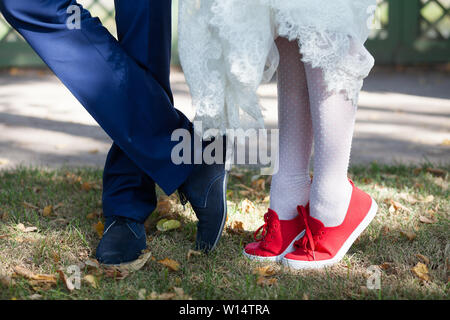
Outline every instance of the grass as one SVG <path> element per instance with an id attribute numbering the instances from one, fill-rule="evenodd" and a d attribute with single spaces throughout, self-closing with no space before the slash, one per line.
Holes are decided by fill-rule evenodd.
<path id="1" fill-rule="evenodd" d="M 182 288 L 185 294 L 195 299 L 449 299 L 449 265 L 450 245 L 448 176 L 449 166 L 440 167 L 438 171 L 402 166 L 382 166 L 373 164 L 366 167 L 352 167 L 350 174 L 356 184 L 375 198 L 380 208 L 374 221 L 355 243 L 341 263 L 321 271 L 291 271 L 274 264 L 269 264 L 275 271 L 273 284 L 258 284 L 258 276 L 253 271 L 262 264 L 246 260 L 241 254 L 243 245 L 251 241 L 254 232 L 261 224 L 268 202 L 269 178 L 266 184 L 249 190 L 241 185 L 251 186 L 257 172 L 246 169 L 234 170 L 230 179 L 228 195 L 229 215 L 225 232 L 217 250 L 209 256 L 195 254 L 187 260 L 187 254 L 194 244 L 196 219 L 188 205 L 185 210 L 172 196 L 168 201 L 173 205 L 165 214 L 182 222 L 182 228 L 163 233 L 155 230 L 154 222 L 163 216 L 163 208 L 153 214 L 149 224 L 148 244 L 153 256 L 142 269 L 121 280 L 108 277 L 104 274 L 95 274 L 98 284 L 96 289 L 83 280 L 80 289 L 69 292 L 61 281 L 50 287 L 37 286 L 23 277 L 14 277 L 14 284 L 0 282 L 0 299 L 29 299 L 37 296 L 43 299 L 138 299 L 140 295 L 146 297 L 153 293 L 153 297 L 173 291 L 173 287 Z M 101 220 L 101 169 L 68 169 L 50 170 L 34 168 L 19 168 L 0 173 L 0 275 L 12 275 L 15 267 L 20 266 L 36 273 L 55 274 L 57 269 L 66 270 L 71 265 L 78 264 L 93 256 L 99 237 L 93 225 Z M 381 289 L 373 290 L 367 289 L 368 269 L 371 265 L 381 266 Z M 418 254 L 428 257 L 429 281 L 422 280 L 410 270 L 422 259 Z M 166 257 L 180 262 L 180 270 L 172 272 L 158 262 Z M 16 226 L 20 223 L 38 228 L 38 232 L 23 232 Z M 44 217 L 42 209 L 50 204 L 57 207 L 52 215 Z M 401 203 L 405 208 L 391 207 L 391 200 Z M 93 272 L 87 267 L 82 267 L 82 276 Z M 433 223 L 420 223 L 421 216 L 429 218 Z M 404 233 L 414 235 L 415 239 L 409 240 Z M 238 229 L 239 221 L 243 226 L 243 230 Z"/>

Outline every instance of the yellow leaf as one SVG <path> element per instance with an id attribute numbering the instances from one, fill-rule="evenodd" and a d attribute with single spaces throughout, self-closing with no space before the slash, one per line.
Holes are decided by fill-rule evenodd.
<path id="1" fill-rule="evenodd" d="M 401 234 L 406 237 L 409 241 L 413 241 L 416 237 L 416 234 L 410 231 L 400 231 Z"/>
<path id="2" fill-rule="evenodd" d="M 231 228 L 234 233 L 239 234 L 243 232 L 244 230 L 244 226 L 242 221 L 233 221 L 231 225 Z"/>
<path id="3" fill-rule="evenodd" d="M 94 229 L 99 237 L 102 237 L 103 236 L 104 228 L 104 224 L 100 221 L 93 225 Z"/>
<path id="4" fill-rule="evenodd" d="M 84 182 L 81 186 L 81 189 L 84 191 L 89 191 L 93 188 L 93 184 L 88 182 Z"/>
<path id="5" fill-rule="evenodd" d="M 257 280 L 257 284 L 261 286 L 271 286 L 277 284 L 277 279 L 275 278 L 268 278 L 261 276 L 259 276 Z"/>
<path id="6" fill-rule="evenodd" d="M 176 220 L 162 219 L 157 224 L 157 226 L 156 226 L 159 231 L 164 232 L 176 229 L 181 227 L 181 223 L 180 222 Z"/>
<path id="7" fill-rule="evenodd" d="M 177 261 L 167 258 L 164 259 L 157 262 L 165 266 L 171 271 L 175 271 L 175 272 L 179 270 L 180 266 L 180 265 Z"/>
<path id="8" fill-rule="evenodd" d="M 98 288 L 98 284 L 97 280 L 94 275 L 90 275 L 90 274 L 85 276 L 84 275 L 83 280 L 89 284 L 94 288 L 96 289 Z"/>
<path id="9" fill-rule="evenodd" d="M 46 206 L 43 210 L 43 214 L 41 214 L 45 217 L 46 217 L 50 216 L 53 212 L 53 207 L 52 205 L 48 205 L 50 206 Z"/>
<path id="10" fill-rule="evenodd" d="M 426 265 L 420 262 L 418 262 L 416 266 L 412 268 L 413 273 L 420 279 L 423 281 L 429 281 L 430 277 L 429 278 L 429 273 L 428 269 Z"/>
<path id="11" fill-rule="evenodd" d="M 274 275 L 276 272 L 276 270 L 271 266 L 264 266 L 262 267 L 257 267 L 253 270 L 253 274 L 256 274 L 263 277 L 266 277 Z"/>

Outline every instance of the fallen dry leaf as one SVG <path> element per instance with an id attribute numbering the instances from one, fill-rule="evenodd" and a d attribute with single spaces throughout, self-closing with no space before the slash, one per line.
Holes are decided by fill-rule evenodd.
<path id="1" fill-rule="evenodd" d="M 90 259 L 88 259 L 84 261 L 84 263 L 89 269 L 89 267 L 92 268 L 96 269 L 100 268 L 100 265 L 98 261 L 96 260 Z"/>
<path id="2" fill-rule="evenodd" d="M 277 281 L 279 281 L 275 278 L 267 278 L 263 276 L 259 276 L 257 280 L 257 285 L 264 286 L 271 286 L 277 284 Z"/>
<path id="3" fill-rule="evenodd" d="M 81 189 L 84 191 L 89 191 L 93 189 L 98 189 L 99 187 L 95 184 L 97 183 L 91 182 L 84 182 L 83 184 L 82 182 Z"/>
<path id="4" fill-rule="evenodd" d="M 230 176 L 237 178 L 237 179 L 242 180 L 244 176 L 244 174 L 240 173 L 232 172 L 231 171 Z"/>
<path id="5" fill-rule="evenodd" d="M 146 298 L 149 300 L 171 300 L 175 298 L 176 296 L 176 294 L 174 293 L 165 293 L 159 294 L 155 292 L 153 292 Z"/>
<path id="6" fill-rule="evenodd" d="M 46 206 L 43 210 L 42 214 L 45 218 L 46 217 L 50 216 L 53 212 L 54 209 L 52 205 L 48 205 L 50 206 Z"/>
<path id="7" fill-rule="evenodd" d="M 271 266 L 264 266 L 260 267 L 257 267 L 253 270 L 253 274 L 256 274 L 260 276 L 266 277 L 274 275 L 276 272 L 275 268 L 274 268 Z"/>
<path id="8" fill-rule="evenodd" d="M 93 227 L 97 234 L 100 238 L 103 236 L 104 228 L 104 224 L 100 221 L 97 222 L 97 223 L 93 225 Z"/>
<path id="9" fill-rule="evenodd" d="M 34 205 L 24 201 L 23 203 L 24 207 L 36 210 L 40 210 L 38 209 L 40 208 Z"/>
<path id="10" fill-rule="evenodd" d="M 416 266 L 412 268 L 412 272 L 420 279 L 423 281 L 429 281 L 430 277 L 429 276 L 429 272 L 427 267 L 424 263 L 420 262 L 418 262 Z"/>
<path id="11" fill-rule="evenodd" d="M 23 232 L 25 233 L 34 232 L 35 232 L 39 229 L 36 227 L 26 227 L 21 223 L 20 222 L 17 226 L 17 228 L 18 230 Z"/>
<path id="12" fill-rule="evenodd" d="M 57 270 L 58 274 L 59 274 L 59 278 L 63 283 L 68 291 L 71 292 L 75 290 L 75 285 L 70 281 L 62 270 Z"/>
<path id="13" fill-rule="evenodd" d="M 92 220 L 97 219 L 100 215 L 96 212 L 92 212 L 88 214 L 87 213 L 86 217 L 88 220 Z"/>
<path id="14" fill-rule="evenodd" d="M 428 203 L 433 202 L 434 200 L 434 196 L 432 195 L 430 195 L 424 198 L 421 198 L 423 199 L 419 202 Z"/>
<path id="15" fill-rule="evenodd" d="M 15 281 L 8 275 L 0 275 L 0 284 L 6 287 L 9 287 L 15 284 Z"/>
<path id="16" fill-rule="evenodd" d="M 107 267 L 109 268 L 105 268 L 105 275 L 116 280 L 122 280 L 129 276 L 129 272 L 125 270 L 121 270 L 116 267 Z"/>
<path id="17" fill-rule="evenodd" d="M 95 289 L 99 288 L 98 287 L 98 282 L 94 275 L 93 275 L 90 274 L 83 277 L 83 281 L 87 282 L 90 285 Z"/>
<path id="18" fill-rule="evenodd" d="M 36 274 L 29 270 L 25 268 L 18 266 L 17 266 L 13 268 L 16 275 L 18 275 L 34 281 L 39 282 L 49 283 L 56 284 L 58 278 L 54 275 L 46 274 Z"/>
<path id="19" fill-rule="evenodd" d="M 436 221 L 429 218 L 425 216 L 419 216 L 419 221 L 426 224 L 432 224 L 436 222 Z"/>
<path id="20" fill-rule="evenodd" d="M 256 207 L 253 203 L 253 202 L 247 199 L 244 199 L 241 204 L 241 212 L 243 213 L 247 213 L 251 214 L 255 212 L 256 211 Z"/>
<path id="21" fill-rule="evenodd" d="M 401 210 L 406 212 L 411 213 L 411 210 L 408 208 L 404 206 L 400 203 L 391 199 L 386 200 L 390 203 L 389 212 L 392 214 L 396 212 L 397 211 Z"/>
<path id="22" fill-rule="evenodd" d="M 411 204 L 414 204 L 418 202 L 418 199 L 411 195 L 406 193 L 404 193 L 400 195 L 400 198 L 404 200 L 405 201 L 406 201 Z"/>
<path id="23" fill-rule="evenodd" d="M 430 259 L 427 257 L 421 254 L 416 254 L 416 257 L 420 260 L 427 265 L 430 263 Z"/>
<path id="24" fill-rule="evenodd" d="M 163 215 L 171 213 L 173 207 L 174 207 L 170 198 L 166 197 L 160 197 L 158 200 L 158 202 L 156 210 L 160 215 Z"/>
<path id="25" fill-rule="evenodd" d="M 417 236 L 414 232 L 408 231 L 400 231 L 400 233 L 410 241 L 413 241 Z"/>
<path id="26" fill-rule="evenodd" d="M 152 256 L 150 251 L 148 250 L 144 250 L 142 254 L 140 255 L 138 259 L 129 263 L 123 264 L 116 267 L 122 272 L 128 272 L 128 273 L 137 271 L 141 269 L 147 262 L 151 257 Z"/>
<path id="27" fill-rule="evenodd" d="M 236 234 L 242 234 L 240 233 L 244 232 L 244 225 L 242 221 L 233 221 L 231 224 L 231 231 Z"/>
<path id="28" fill-rule="evenodd" d="M 261 178 L 262 179 L 258 179 L 252 182 L 252 184 L 251 184 L 253 188 L 259 191 L 263 191 L 265 190 L 265 186 L 266 180 Z"/>
<path id="29" fill-rule="evenodd" d="M 175 271 L 175 272 L 179 270 L 180 266 L 180 265 L 177 261 L 167 258 L 164 259 L 157 262 L 165 266 L 171 271 Z"/>
<path id="30" fill-rule="evenodd" d="M 434 168 L 430 168 L 430 167 L 426 169 L 427 172 L 435 176 L 437 176 L 445 178 L 447 174 L 447 171 L 440 169 Z"/>
<path id="31" fill-rule="evenodd" d="M 186 294 L 185 294 L 183 288 L 174 287 L 172 288 L 173 292 L 169 292 L 160 294 L 153 292 L 146 298 L 149 300 L 192 300 L 192 298 Z"/>
<path id="32" fill-rule="evenodd" d="M 197 251 L 190 249 L 189 250 L 187 254 L 187 260 L 191 260 L 189 259 L 193 256 L 198 256 L 202 255 L 202 252 L 201 251 Z"/>
<path id="33" fill-rule="evenodd" d="M 181 227 L 181 225 L 180 221 L 172 219 L 163 219 L 158 222 L 156 227 L 158 231 L 165 232 L 172 230 L 177 229 Z"/>

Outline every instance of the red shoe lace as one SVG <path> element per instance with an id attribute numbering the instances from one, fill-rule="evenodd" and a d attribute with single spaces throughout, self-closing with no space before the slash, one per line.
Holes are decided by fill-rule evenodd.
<path id="1" fill-rule="evenodd" d="M 297 209 L 299 214 L 303 219 L 305 227 L 305 235 L 294 243 L 294 247 L 302 249 L 308 253 L 312 252 L 313 259 L 315 260 L 315 256 L 316 242 L 318 239 L 322 239 L 322 237 L 325 232 L 321 229 L 317 234 L 313 234 L 309 225 L 308 218 L 308 214 L 306 209 L 302 206 L 298 206 Z"/>
<path id="2" fill-rule="evenodd" d="M 268 212 L 264 215 L 264 219 L 265 223 L 262 226 L 258 228 L 254 234 L 254 240 L 257 241 L 269 242 L 271 241 L 266 239 L 268 238 L 266 237 L 268 234 L 273 232 L 275 228 L 275 226 L 273 223 L 269 223 L 269 219 L 272 213 Z M 261 230 L 262 230 L 260 239 L 259 237 L 258 239 L 258 234 L 259 234 Z"/>

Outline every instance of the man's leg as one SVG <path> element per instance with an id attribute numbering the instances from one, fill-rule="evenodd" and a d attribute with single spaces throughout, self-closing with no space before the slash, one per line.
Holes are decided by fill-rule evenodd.
<path id="1" fill-rule="evenodd" d="M 20 0 L 0 0 L 0 10 L 8 21 L 29 43 L 120 148 L 142 170 L 155 181 L 168 194 L 172 193 L 185 181 L 192 171 L 192 165 L 175 165 L 170 158 L 172 148 L 178 143 L 170 141 L 172 132 L 180 127 L 190 130 L 192 125 L 187 118 L 173 107 L 171 97 L 152 73 L 130 57 L 116 39 L 110 35 L 97 18 L 92 18 L 90 14 L 73 0 L 34 1 Z M 66 23 L 70 17 L 66 10 L 73 5 L 81 9 L 81 28 L 69 30 Z M 157 43 L 158 49 L 165 50 Z"/>
<path id="2" fill-rule="evenodd" d="M 169 79 L 170 69 L 171 39 L 171 1 L 127 0 L 115 0 L 116 16 L 116 22 L 118 33 L 119 43 L 129 56 L 158 82 L 173 102 Z M 155 185 L 154 181 L 129 158 L 120 148 L 117 144 L 113 144 L 108 154 L 103 177 L 103 207 L 105 216 L 125 216 L 143 222 L 155 208 L 156 204 Z"/>

